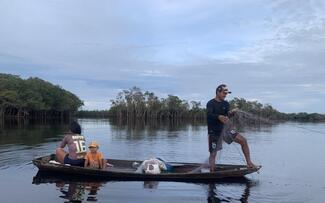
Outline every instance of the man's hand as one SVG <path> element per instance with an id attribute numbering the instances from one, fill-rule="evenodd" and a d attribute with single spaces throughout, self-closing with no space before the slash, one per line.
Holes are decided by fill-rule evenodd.
<path id="1" fill-rule="evenodd" d="M 230 111 L 228 112 L 232 114 L 239 110 L 239 108 L 235 108 Z"/>
<path id="2" fill-rule="evenodd" d="M 223 124 L 226 124 L 229 120 L 229 118 L 227 116 L 219 115 L 218 118 Z"/>

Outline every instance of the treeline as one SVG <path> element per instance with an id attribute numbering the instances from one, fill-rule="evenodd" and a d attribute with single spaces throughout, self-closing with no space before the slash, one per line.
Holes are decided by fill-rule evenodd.
<path id="1" fill-rule="evenodd" d="M 240 109 L 241 111 L 250 113 L 255 116 L 259 118 L 263 118 L 271 120 L 286 120 L 288 119 L 287 114 L 279 112 L 278 110 L 274 109 L 271 105 L 267 104 L 264 105 L 256 101 L 248 101 L 242 98 L 235 98 L 229 101 L 231 108 L 231 109 L 236 108 Z"/>
<path id="2" fill-rule="evenodd" d="M 52 118 L 69 118 L 73 115 L 80 117 L 97 117 L 104 118 L 111 117 L 121 119 L 142 119 L 146 120 L 159 119 L 181 119 L 202 120 L 206 118 L 206 108 L 202 106 L 200 102 L 194 101 L 189 102 L 174 95 L 169 95 L 165 98 L 160 98 L 152 92 L 147 91 L 143 92 L 140 88 L 135 87 L 119 92 L 116 98 L 111 101 L 111 109 L 102 111 L 77 111 L 84 103 L 74 94 L 61 88 L 60 86 L 52 84 L 36 77 L 32 77 L 27 79 L 23 79 L 18 76 L 9 74 L 0 74 L 0 118 L 8 117 L 29 118 L 43 119 Z M 232 108 L 236 107 L 260 118 L 266 118 L 272 120 L 309 121 L 325 121 L 325 115 L 316 113 L 283 113 L 278 111 L 268 104 L 264 105 L 256 101 L 248 101 L 242 98 L 235 98 L 229 101 Z"/>
<path id="3" fill-rule="evenodd" d="M 121 119 L 145 119 L 143 120 L 152 119 L 173 119 L 188 118 L 196 120 L 197 119 L 205 119 L 205 109 L 201 107 L 201 103 L 194 101 L 189 102 L 181 99 L 177 96 L 173 95 L 168 95 L 167 98 L 160 98 L 152 92 L 147 91 L 143 92 L 140 88 L 134 86 L 133 88 L 119 92 L 115 100 L 111 100 L 111 107 L 109 110 L 109 115 Z"/>
<path id="4" fill-rule="evenodd" d="M 201 120 L 206 118 L 206 112 L 205 105 L 203 108 L 200 102 L 194 101 L 189 102 L 171 94 L 166 98 L 160 98 L 152 92 L 145 91 L 144 93 L 139 87 L 133 87 L 133 88 L 119 92 L 115 100 L 111 100 L 111 107 L 108 112 L 96 112 L 100 115 L 107 115 L 110 117 L 125 119 L 134 119 L 138 118 L 143 119 L 177 119 L 182 118 L 199 119 Z M 242 98 L 235 98 L 229 101 L 231 108 L 238 108 L 243 112 L 247 112 L 251 115 L 255 116 L 255 120 L 267 119 L 271 121 L 325 121 L 325 114 L 310 113 L 312 114 L 304 113 L 286 113 L 280 112 L 272 107 L 270 104 L 262 104 L 256 101 L 248 101 Z M 86 111 L 83 115 L 87 115 Z"/>
<path id="5" fill-rule="evenodd" d="M 77 112 L 78 108 L 83 105 L 83 102 L 74 94 L 48 82 L 36 77 L 32 77 L 27 79 L 21 79 L 19 76 L 7 74 L 0 74 L 0 118 L 8 117 L 45 118 L 66 118 Z"/>
<path id="6" fill-rule="evenodd" d="M 324 114 L 314 113 L 310 113 L 303 112 L 299 113 L 292 113 L 286 114 L 286 118 L 287 120 L 298 121 L 315 122 L 325 122 L 325 116 Z"/>
<path id="7" fill-rule="evenodd" d="M 256 101 L 248 101 L 242 98 L 235 98 L 229 102 L 232 108 L 236 107 L 243 111 L 248 112 L 252 114 L 261 118 L 264 118 L 269 119 L 275 121 L 275 120 L 282 121 L 303 121 L 312 122 L 325 121 L 325 116 L 324 114 L 312 113 L 300 112 L 302 113 L 284 113 L 280 112 L 272 107 L 272 106 L 268 104 L 264 105 Z"/>

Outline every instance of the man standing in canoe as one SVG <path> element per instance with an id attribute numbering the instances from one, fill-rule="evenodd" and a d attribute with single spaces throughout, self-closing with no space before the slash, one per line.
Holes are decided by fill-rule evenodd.
<path id="1" fill-rule="evenodd" d="M 215 171 L 215 164 L 217 152 L 222 149 L 222 139 L 229 144 L 234 141 L 239 144 L 240 144 L 246 160 L 248 168 L 254 168 L 256 167 L 251 160 L 250 157 L 249 146 L 248 148 L 247 140 L 241 135 L 233 129 L 224 129 L 227 130 L 223 133 L 224 124 L 227 124 L 229 121 L 229 117 L 238 109 L 229 110 L 230 106 L 228 102 L 225 99 L 227 95 L 232 93 L 228 89 L 228 87 L 224 84 L 220 84 L 216 89 L 216 96 L 207 103 L 207 120 L 208 128 L 209 150 L 210 154 L 209 159 L 210 170 L 211 172 Z"/>

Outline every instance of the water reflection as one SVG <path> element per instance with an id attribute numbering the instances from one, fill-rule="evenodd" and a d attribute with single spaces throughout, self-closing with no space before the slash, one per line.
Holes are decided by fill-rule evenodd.
<path id="1" fill-rule="evenodd" d="M 113 184 L 118 182 L 95 180 L 91 180 L 76 178 L 65 176 L 59 177 L 49 173 L 38 172 L 36 176 L 33 179 L 33 184 L 39 185 L 42 184 L 54 184 L 60 192 L 59 198 L 66 200 L 65 202 L 81 202 L 88 201 L 99 202 L 104 201 L 99 199 L 103 196 L 98 196 L 98 191 L 102 188 L 108 187 L 107 184 Z M 250 190 L 256 184 L 245 177 L 240 179 L 228 179 L 218 181 L 220 182 L 202 183 L 185 183 L 188 184 L 192 184 L 195 186 L 201 187 L 205 190 L 207 195 L 206 199 L 208 203 L 227 202 L 238 202 L 247 203 L 250 195 Z M 159 184 L 173 184 L 172 182 L 144 181 L 142 185 L 143 189 L 150 190 L 164 190 L 164 187 L 158 188 Z M 129 184 L 129 181 L 124 183 Z"/>
<path id="2" fill-rule="evenodd" d="M 250 190 L 253 185 L 253 183 L 248 180 L 245 183 L 232 185 L 232 187 L 236 187 L 236 191 L 238 191 L 237 187 L 244 187 L 243 191 L 240 197 L 235 197 L 223 194 L 222 195 L 222 191 L 218 191 L 218 187 L 224 187 L 224 185 L 222 185 L 219 183 L 212 183 L 208 185 L 207 200 L 208 203 L 228 202 L 232 202 L 236 201 L 244 203 L 246 203 L 248 202 L 248 198 L 250 194 Z M 227 189 L 230 190 L 232 189 Z"/>
<path id="3" fill-rule="evenodd" d="M 204 119 L 198 120 L 184 119 L 150 120 L 147 121 L 143 120 L 136 120 L 115 119 L 111 118 L 107 120 L 109 124 L 115 132 L 121 132 L 121 134 L 125 134 L 131 137 L 136 137 L 141 138 L 145 135 L 156 136 L 158 132 L 166 131 L 171 132 L 188 131 L 186 130 L 195 131 L 199 131 L 206 130 L 206 122 Z M 271 132 L 272 127 L 276 126 L 278 123 L 264 124 L 260 123 L 256 124 L 247 123 L 247 125 L 241 125 L 242 122 L 235 122 L 239 132 L 251 131 L 260 132 L 260 131 Z"/>
<path id="4" fill-rule="evenodd" d="M 61 192 L 60 198 L 68 200 L 64 202 L 76 202 L 91 201 L 95 202 L 98 201 L 97 194 L 101 187 L 102 187 L 107 183 L 102 181 L 96 180 L 84 180 L 80 181 L 80 180 L 63 176 L 63 177 L 59 178 L 54 176 L 50 174 L 38 172 L 36 176 L 33 179 L 33 184 L 39 185 L 42 184 L 55 184 L 56 188 Z"/>
<path id="5" fill-rule="evenodd" d="M 68 125 L 70 121 L 69 119 L 48 119 L 50 118 L 45 119 L 41 119 L 25 118 L 17 118 L 13 117 L 7 118 L 0 118 L 0 129 L 7 128 L 23 128 L 27 126 L 40 125 Z"/>
<path id="6" fill-rule="evenodd" d="M 69 200 L 65 202 L 75 202 L 90 201 L 94 202 L 98 201 L 97 197 L 97 193 L 99 189 L 102 185 L 102 183 L 98 182 L 72 182 L 68 183 L 64 182 L 58 182 L 57 181 L 56 186 L 62 194 L 58 197 L 65 199 L 65 200 Z"/>
<path id="7" fill-rule="evenodd" d="M 49 124 L 31 123 L 31 121 L 28 125 L 22 124 L 13 123 L 12 125 L 7 125 L 0 128 L 0 169 L 5 168 L 11 167 L 11 166 L 29 163 L 34 157 L 39 156 L 53 152 L 57 144 L 62 138 L 63 133 L 67 131 L 68 127 L 66 124 Z"/>
<path id="8" fill-rule="evenodd" d="M 159 181 L 144 181 L 143 186 L 144 189 L 158 189 Z"/>
<path id="9" fill-rule="evenodd" d="M 179 119 L 175 119 L 169 120 L 171 119 L 150 120 L 146 121 L 137 119 L 138 120 L 133 120 L 115 119 L 112 118 L 108 119 L 110 125 L 115 129 L 140 132 L 144 131 L 154 132 L 158 130 L 173 131 L 185 130 L 188 126 L 190 126 L 195 129 L 196 128 L 203 126 L 207 125 L 206 124 L 205 120 L 195 120 Z"/>
<path id="10" fill-rule="evenodd" d="M 66 133 L 68 128 L 68 123 L 59 123 L 47 121 L 48 122 L 41 122 L 29 120 L 24 123 L 20 123 L 15 120 L 13 120 L 11 124 L 0 127 L 0 146 L 3 145 L 17 144 L 30 146 L 34 146 L 39 144 L 46 143 L 52 140 L 56 141 L 60 139 L 58 135 L 62 135 L 65 131 Z"/>

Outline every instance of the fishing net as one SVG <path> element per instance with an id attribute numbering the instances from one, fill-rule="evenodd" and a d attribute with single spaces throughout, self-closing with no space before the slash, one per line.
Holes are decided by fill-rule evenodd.
<path id="1" fill-rule="evenodd" d="M 229 122 L 224 125 L 224 131 L 227 130 L 232 129 L 241 130 L 245 128 L 246 127 L 254 127 L 267 126 L 275 124 L 275 121 L 262 117 L 258 115 L 253 114 L 242 110 L 238 110 L 234 112 L 233 116 L 230 116 L 229 121 Z"/>

